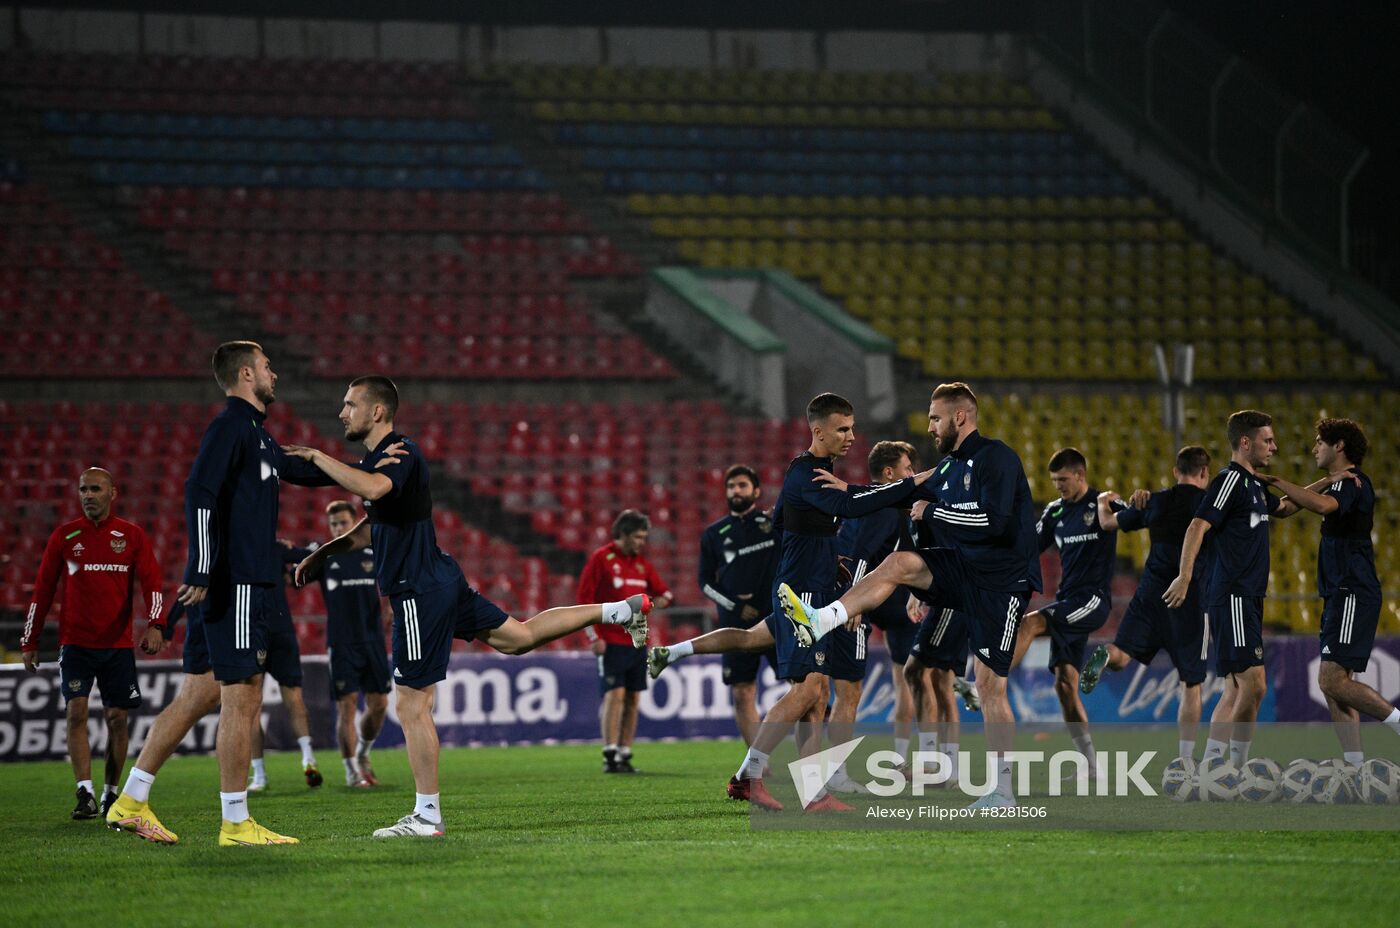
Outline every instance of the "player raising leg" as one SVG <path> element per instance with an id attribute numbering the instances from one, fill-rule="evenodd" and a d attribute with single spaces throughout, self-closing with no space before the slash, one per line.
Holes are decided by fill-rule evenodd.
<path id="1" fill-rule="evenodd" d="M 378 586 L 390 599 L 394 614 L 393 651 L 398 714 L 417 791 L 414 810 L 392 825 L 373 832 L 379 838 L 441 836 L 444 832 L 438 773 L 439 746 L 432 710 L 435 683 L 445 679 L 453 638 L 476 639 L 505 654 L 524 654 L 541 645 L 600 622 L 625 626 L 637 647 L 645 646 L 650 599 L 643 593 L 618 602 L 551 608 L 523 622 L 511 617 L 468 585 L 456 561 L 438 548 L 432 518 L 429 465 L 415 442 L 394 430 L 394 418 L 399 406 L 398 390 L 388 377 L 368 376 L 353 381 L 345 394 L 340 417 L 348 440 L 364 443 L 368 454 L 354 466 L 311 448 L 287 449 L 323 471 L 335 483 L 366 500 Z M 297 582 L 323 567 L 327 559 L 349 551 L 355 543 L 353 530 L 327 543 L 297 566 Z"/>

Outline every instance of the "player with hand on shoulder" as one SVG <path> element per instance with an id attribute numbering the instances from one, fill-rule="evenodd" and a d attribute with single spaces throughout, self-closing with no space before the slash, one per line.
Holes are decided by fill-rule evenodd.
<path id="1" fill-rule="evenodd" d="M 1083 693 L 1092 693 L 1104 673 L 1121 671 L 1133 660 L 1149 665 L 1158 652 L 1165 649 L 1179 677 L 1179 757 L 1193 760 L 1201 713 L 1201 685 L 1206 678 L 1208 635 L 1200 595 L 1204 570 L 1196 576 L 1181 607 L 1173 609 L 1163 602 L 1162 595 L 1176 575 L 1185 533 L 1197 510 L 1209 480 L 1210 453 L 1201 446 L 1185 446 L 1178 452 L 1173 468 L 1174 486 L 1154 492 L 1135 490 L 1127 508 L 1114 508 L 1120 497 L 1114 492 L 1099 493 L 1097 503 L 1100 525 L 1105 532 L 1149 530 L 1151 546 L 1135 595 L 1126 609 L 1113 642 L 1096 648 L 1081 673 L 1080 688 Z"/>
<path id="2" fill-rule="evenodd" d="M 1308 487 L 1300 487 L 1276 476 L 1260 473 L 1257 477 L 1300 507 L 1323 517 L 1318 553 L 1318 592 L 1323 601 L 1320 641 L 1319 686 L 1325 696 L 1347 764 L 1358 766 L 1364 761 L 1359 718 L 1362 711 L 1400 733 L 1400 709 L 1390 704 L 1374 689 L 1353 677 L 1368 667 L 1381 607 L 1381 588 L 1376 571 L 1372 538 L 1376 493 L 1370 477 L 1360 470 L 1370 446 L 1362 426 L 1346 418 L 1321 418 L 1317 423 L 1313 453 L 1316 463 L 1328 475 Z"/>
<path id="3" fill-rule="evenodd" d="M 325 473 L 335 483 L 365 500 L 380 594 L 389 597 L 393 611 L 393 675 L 396 685 L 396 708 L 416 786 L 415 808 L 395 823 L 372 833 L 378 838 L 437 837 L 444 834 L 438 772 L 439 746 L 432 708 L 436 682 L 445 679 L 454 638 L 480 641 L 504 654 L 522 654 L 600 621 L 625 626 L 636 647 L 645 646 L 651 599 L 642 592 L 614 602 L 551 608 L 523 622 L 512 618 L 468 584 L 455 560 L 438 548 L 432 517 L 433 507 L 428 464 L 417 444 L 394 428 L 394 419 L 399 407 L 399 392 L 390 378 L 375 375 L 354 379 L 345 393 L 340 417 L 348 440 L 364 444 L 366 455 L 358 464 L 347 464 L 316 449 L 298 447 L 286 449 Z M 356 545 L 354 528 L 317 549 L 296 568 L 298 583 Z"/>
<path id="4" fill-rule="evenodd" d="M 733 799 L 752 802 L 764 809 L 781 810 L 782 806 L 762 783 L 771 753 L 799 721 L 819 734 L 829 700 L 829 647 L 782 617 L 784 589 L 793 600 L 831 599 L 840 593 L 837 534 L 842 520 L 868 515 L 884 508 L 904 505 L 928 476 L 928 472 L 878 486 L 848 486 L 830 474 L 837 460 L 847 454 L 855 440 L 853 406 L 842 396 L 824 392 L 808 402 L 807 417 L 812 436 L 809 448 L 789 464 L 774 514 L 782 530 L 782 557 L 776 578 L 778 582 L 769 629 L 776 643 L 780 677 L 793 685 L 768 712 L 738 771 L 727 784 L 726 793 Z M 807 811 L 851 811 L 824 790 L 807 805 Z M 810 751 L 816 739 L 805 740 L 801 750 Z M 870 609 L 882 603 L 892 590 L 869 605 Z"/>
<path id="5" fill-rule="evenodd" d="M 318 469 L 286 453 L 264 428 L 268 408 L 275 400 L 276 375 L 261 345 L 247 340 L 220 344 L 212 358 L 213 375 L 226 396 L 226 405 L 207 427 L 185 486 L 188 562 L 178 599 L 190 612 L 184 655 L 186 678 L 176 699 L 159 715 L 118 799 L 107 813 L 108 826 L 159 843 L 177 843 L 177 835 L 164 827 L 148 804 L 156 773 L 192 726 L 217 705 L 220 709 L 217 754 L 219 762 L 221 825 L 218 838 L 220 847 L 298 843 L 255 822 L 248 812 L 247 775 L 251 758 L 251 730 L 260 713 L 269 613 L 274 607 L 274 586 L 282 581 L 282 559 L 276 541 L 281 481 L 312 487 L 330 483 Z"/>
<path id="6" fill-rule="evenodd" d="M 1041 584 L 1036 546 L 1036 523 L 1029 487 L 1019 456 L 1005 443 L 982 436 L 978 428 L 977 397 L 966 383 L 942 384 L 931 393 L 928 427 L 940 454 L 954 458 L 950 470 L 922 488 L 910 514 L 930 525 L 941 546 L 891 554 L 868 578 L 835 601 L 820 607 L 805 602 L 789 585 L 779 583 L 779 602 L 796 638 L 817 644 L 837 626 L 853 627 L 868 610 L 876 608 L 901 586 L 921 591 L 927 598 L 966 613 L 970 624 L 970 646 L 987 672 L 978 671 L 978 687 L 987 721 L 987 739 L 996 769 L 994 788 L 973 805 L 978 808 L 1015 806 L 1009 751 L 1013 749 L 1015 720 L 1006 689 L 1018 627 L 1030 596 Z M 939 472 L 935 468 L 913 478 L 920 485 Z M 828 477 L 833 488 L 844 485 Z"/>
<path id="7" fill-rule="evenodd" d="M 893 693 L 894 749 L 903 761 L 908 758 L 914 714 L 914 697 L 902 671 L 919 628 L 908 614 L 909 590 L 901 588 L 863 618 L 863 624 L 852 633 L 841 628 L 834 632 L 829 650 L 835 697 L 829 721 L 833 744 L 851 739 L 865 678 L 866 642 L 870 625 L 884 632 L 889 654 Z M 915 547 L 907 510 L 888 507 L 871 514 L 843 522 L 837 539 L 842 556 L 849 566 L 852 585 L 859 583 L 892 552 Z M 866 461 L 873 486 L 881 486 L 915 475 L 919 453 L 908 442 L 887 440 L 874 443 Z M 827 783 L 836 792 L 864 793 L 863 788 L 848 776 L 843 764 Z"/>
<path id="8" fill-rule="evenodd" d="M 1228 746 L 1231 764 L 1238 769 L 1247 761 L 1259 707 L 1267 690 L 1262 632 L 1263 606 L 1270 570 L 1269 518 L 1285 517 L 1297 511 L 1296 505 L 1268 492 L 1257 471 L 1268 465 L 1277 449 L 1270 415 L 1257 410 L 1239 410 L 1227 420 L 1227 435 L 1232 451 L 1231 461 L 1210 483 L 1184 536 L 1177 574 L 1161 597 L 1170 609 L 1180 609 L 1189 599 L 1201 548 L 1209 532 L 1214 565 L 1204 574 L 1203 602 L 1211 637 L 1217 643 L 1215 674 L 1230 680 L 1212 715 L 1204 760 L 1223 755 Z"/>

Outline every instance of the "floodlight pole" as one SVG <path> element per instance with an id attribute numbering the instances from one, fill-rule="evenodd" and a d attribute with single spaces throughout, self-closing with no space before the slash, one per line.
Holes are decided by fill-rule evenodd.
<path id="1" fill-rule="evenodd" d="M 1166 345 L 1157 342 L 1154 346 L 1154 357 L 1162 390 L 1162 405 L 1163 427 L 1172 434 L 1173 449 L 1178 449 L 1184 445 L 1185 395 L 1194 382 L 1194 346 L 1190 344 L 1178 344 L 1174 346 L 1171 360 L 1169 363 Z"/>

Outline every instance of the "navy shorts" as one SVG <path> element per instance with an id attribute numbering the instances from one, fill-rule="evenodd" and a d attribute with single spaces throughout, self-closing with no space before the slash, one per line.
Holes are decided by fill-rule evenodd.
<path id="1" fill-rule="evenodd" d="M 797 641 L 791 622 L 787 620 L 779 604 L 777 588 L 775 584 L 772 613 L 765 620 L 773 634 L 778 662 L 778 678 L 793 682 L 801 682 L 810 672 L 827 673 L 829 640 L 835 633 L 824 636 L 811 647 L 803 646 Z M 840 598 L 838 591 L 810 592 L 793 589 L 808 606 L 817 607 L 824 606 Z M 855 645 L 852 639 L 851 648 L 853 654 Z"/>
<path id="2" fill-rule="evenodd" d="M 879 607 L 867 615 L 867 620 L 884 633 L 886 644 L 894 664 L 901 666 L 906 662 L 916 638 L 919 626 L 908 618 L 906 606 L 909 597 L 907 591 L 901 588 Z"/>
<path id="3" fill-rule="evenodd" d="M 599 688 L 601 694 L 620 688 L 633 692 L 645 691 L 648 687 L 647 664 L 647 650 L 633 646 L 607 643 L 603 654 L 598 656 Z"/>
<path id="4" fill-rule="evenodd" d="M 969 647 L 982 663 L 999 676 L 1008 677 L 1015 645 L 1016 635 L 1030 595 L 1028 591 L 991 591 L 978 587 L 966 570 L 963 556 L 957 550 L 949 548 L 929 548 L 914 551 L 924 560 L 933 577 L 933 586 L 917 595 L 922 601 L 939 603 L 945 608 L 952 608 L 963 613 L 967 621 Z"/>
<path id="5" fill-rule="evenodd" d="M 1244 671 L 1264 664 L 1262 630 L 1263 597 L 1242 596 L 1230 594 L 1208 606 L 1206 612 L 1210 633 L 1217 646 L 1215 672 L 1219 677 Z"/>
<path id="6" fill-rule="evenodd" d="M 910 652 L 923 666 L 936 669 L 949 670 L 960 676 L 966 672 L 969 649 L 969 624 L 964 614 L 952 608 L 941 608 L 934 606 L 915 629 L 916 637 Z"/>
<path id="7" fill-rule="evenodd" d="M 359 642 L 351 644 L 327 648 L 330 679 L 330 689 L 333 702 L 358 692 L 387 694 L 391 687 L 391 674 L 387 655 L 381 642 Z"/>
<path id="8" fill-rule="evenodd" d="M 75 698 L 88 698 L 95 679 L 102 696 L 103 705 L 107 708 L 133 709 L 139 706 L 142 700 L 137 680 L 134 649 L 130 648 L 90 648 L 73 645 L 61 645 L 58 660 L 63 695 L 65 702 Z"/>
<path id="9" fill-rule="evenodd" d="M 843 627 L 831 631 L 819 641 L 812 652 L 816 671 L 825 674 L 833 679 L 858 682 L 864 680 L 868 648 L 869 625 L 864 622 L 853 632 Z"/>
<path id="10" fill-rule="evenodd" d="M 261 674 L 267 655 L 268 620 L 277 605 L 272 587 L 239 584 L 231 587 L 226 603 L 207 599 L 201 608 L 186 611 L 187 627 L 183 664 L 185 673 L 199 674 L 211 671 L 218 682 L 236 682 Z"/>
<path id="11" fill-rule="evenodd" d="M 1062 664 L 1068 664 L 1078 669 L 1084 665 L 1086 644 L 1090 634 L 1103 626 L 1107 620 L 1111 607 L 1110 597 L 1095 594 L 1059 600 L 1045 605 L 1036 610 L 1045 617 L 1051 642 L 1049 668 L 1053 669 Z"/>
<path id="12" fill-rule="evenodd" d="M 1207 651 L 1209 639 L 1204 614 L 1200 609 L 1198 597 L 1192 593 L 1179 609 L 1170 609 L 1162 599 L 1163 587 L 1140 586 L 1125 611 L 1118 628 L 1114 644 L 1131 658 L 1145 665 L 1150 664 L 1160 650 L 1166 651 L 1182 682 L 1188 685 L 1198 685 L 1204 681 L 1207 670 Z"/>
<path id="13" fill-rule="evenodd" d="M 1368 666 L 1379 619 L 1381 600 L 1379 595 L 1340 589 L 1324 600 L 1320 636 L 1320 655 L 1322 660 L 1337 663 L 1348 671 L 1361 672 Z"/>
<path id="14" fill-rule="evenodd" d="M 267 636 L 267 655 L 264 665 L 264 671 L 272 676 L 281 687 L 299 687 L 303 684 L 299 645 L 291 616 L 278 608 L 270 615 Z"/>
<path id="15" fill-rule="evenodd" d="M 721 658 L 723 683 L 727 686 L 755 683 L 762 662 L 765 658 L 776 674 L 778 665 L 775 647 L 762 652 L 725 652 Z M 760 623 L 766 624 L 767 617 L 761 618 L 750 624 L 746 624 L 732 617 L 722 619 L 721 627 L 746 629 L 755 627 Z"/>
<path id="16" fill-rule="evenodd" d="M 500 627 L 510 617 L 494 603 L 480 594 L 459 574 L 455 581 L 435 589 L 398 594 L 390 598 L 393 617 L 392 644 L 394 680 L 401 685 L 419 689 L 431 686 L 445 678 L 454 638 L 473 641 L 479 633 Z"/>

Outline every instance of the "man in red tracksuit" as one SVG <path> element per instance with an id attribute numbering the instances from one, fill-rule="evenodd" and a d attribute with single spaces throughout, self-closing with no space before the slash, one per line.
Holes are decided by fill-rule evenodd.
<path id="1" fill-rule="evenodd" d="M 601 624 L 585 629 L 599 662 L 600 690 L 604 699 L 600 714 L 605 773 L 635 773 L 631 763 L 631 747 L 637 729 L 639 693 L 647 688 L 646 649 L 636 647 L 625 628 Z M 650 521 L 644 513 L 628 509 L 619 514 L 612 527 L 612 541 L 592 552 L 579 578 L 578 596 L 603 598 L 579 598 L 579 602 L 601 602 L 642 593 L 651 595 L 654 611 L 671 605 L 673 596 L 650 562 L 641 555 L 649 535 Z"/>
<path id="2" fill-rule="evenodd" d="M 110 513 L 117 492 L 109 471 L 91 467 L 80 475 L 79 495 L 84 517 L 58 526 L 47 542 L 19 647 L 27 671 L 39 670 L 39 637 L 66 566 L 66 585 L 59 620 L 59 666 L 63 697 L 66 702 L 68 747 L 77 785 L 77 802 L 72 819 L 98 818 L 116 798 L 128 744 L 128 710 L 141 704 L 133 650 L 132 609 L 135 580 L 141 583 L 148 625 L 140 645 L 147 654 L 156 654 L 164 644 L 160 623 L 162 607 L 161 572 L 143 529 Z M 95 678 L 101 692 L 109 734 L 101 812 L 93 791 L 87 723 L 89 694 Z"/>

